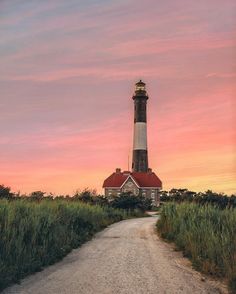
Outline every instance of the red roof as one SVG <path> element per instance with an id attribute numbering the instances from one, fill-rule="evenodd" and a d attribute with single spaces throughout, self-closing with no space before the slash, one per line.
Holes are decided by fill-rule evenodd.
<path id="1" fill-rule="evenodd" d="M 103 188 L 108 187 L 120 188 L 122 185 L 129 176 L 131 176 L 138 185 L 140 187 L 155 187 L 162 188 L 162 183 L 161 181 L 154 172 L 130 172 L 127 171 L 123 172 L 115 172 L 112 174 L 106 179 L 105 180 L 103 184 Z"/>

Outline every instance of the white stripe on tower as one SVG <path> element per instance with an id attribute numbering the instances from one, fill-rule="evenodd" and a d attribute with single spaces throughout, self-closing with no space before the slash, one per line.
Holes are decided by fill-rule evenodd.
<path id="1" fill-rule="evenodd" d="M 134 129 L 133 146 L 133 150 L 147 150 L 147 126 L 146 122 L 138 122 L 134 123 Z"/>

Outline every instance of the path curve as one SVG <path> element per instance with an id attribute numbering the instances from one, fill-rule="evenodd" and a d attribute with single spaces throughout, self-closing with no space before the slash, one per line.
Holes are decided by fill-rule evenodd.
<path id="1" fill-rule="evenodd" d="M 15 285 L 6 289 L 3 293 L 7 294 L 11 293 L 24 294 L 32 293 L 37 294 L 73 294 L 77 293 L 82 294 L 169 294 L 185 293 L 187 294 L 214 293 L 221 293 L 213 283 L 207 280 L 203 281 L 200 274 L 192 270 L 190 266 L 184 264 L 180 253 L 173 250 L 172 247 L 159 239 L 154 230 L 157 217 L 150 217 L 126 220 L 112 225 L 96 235 L 93 239 L 82 246 L 81 248 L 74 250 L 60 262 L 24 279 L 20 285 Z"/>

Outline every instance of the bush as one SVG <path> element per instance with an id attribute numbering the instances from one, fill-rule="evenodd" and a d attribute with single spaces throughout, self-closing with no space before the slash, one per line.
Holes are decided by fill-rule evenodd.
<path id="1" fill-rule="evenodd" d="M 82 191 L 77 191 L 75 195 L 72 198 L 72 200 L 78 200 L 82 202 L 87 203 L 93 204 L 94 203 L 94 199 L 96 196 L 96 192 L 95 190 L 91 190 L 87 188 Z"/>
<path id="2" fill-rule="evenodd" d="M 152 202 L 151 199 L 148 199 L 142 196 L 137 196 L 133 195 L 130 193 L 122 193 L 119 197 L 115 197 L 111 203 L 112 207 L 121 209 L 132 210 L 139 209 L 139 210 L 144 212 L 145 211 L 151 209 Z"/>
<path id="3" fill-rule="evenodd" d="M 206 273 L 220 277 L 226 277 L 229 281 L 230 287 L 236 291 L 236 209 L 226 209 L 222 210 L 211 205 L 200 206 L 194 203 L 189 203 L 185 202 L 180 204 L 169 203 L 164 205 L 162 208 L 161 218 L 157 223 L 157 227 L 158 231 L 162 237 L 175 242 L 178 248 L 182 250 L 185 256 L 190 257 L 192 260 L 194 267 Z"/>
<path id="4" fill-rule="evenodd" d="M 120 196 L 110 196 L 109 198 L 105 196 L 101 195 L 96 195 L 96 193 L 92 190 L 86 189 L 81 192 L 76 192 L 76 194 L 69 200 L 76 201 L 80 201 L 84 203 L 88 203 L 92 205 L 96 205 L 112 207 L 118 209 L 124 209 L 134 213 L 134 210 L 139 210 L 139 216 L 140 214 L 140 210 L 143 214 L 144 211 L 151 209 L 152 205 L 152 203 L 151 199 L 148 199 L 142 196 L 136 196 L 129 192 L 127 193 L 121 193 Z"/>

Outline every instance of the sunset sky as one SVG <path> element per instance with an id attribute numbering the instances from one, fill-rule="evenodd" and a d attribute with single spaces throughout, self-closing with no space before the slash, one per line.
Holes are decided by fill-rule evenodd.
<path id="1" fill-rule="evenodd" d="M 229 194 L 236 192 L 236 159 L 235 152 L 236 134 L 235 130 L 236 58 L 236 2 L 232 0 L 147 0 L 143 1 L 125 0 L 66 0 L 39 1 L 1 0 L 0 8 L 0 184 L 11 186 L 14 191 L 29 192 L 40 190 L 56 193 L 73 193 L 76 189 L 95 188 L 101 193 L 103 180 L 117 167 L 127 170 L 128 154 L 131 162 L 133 126 L 133 102 L 132 97 L 135 82 L 142 78 L 146 83 L 149 96 L 148 105 L 148 136 L 149 164 L 162 181 L 164 189 L 185 188 L 197 191 L 212 190 Z"/>

